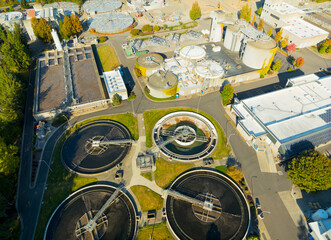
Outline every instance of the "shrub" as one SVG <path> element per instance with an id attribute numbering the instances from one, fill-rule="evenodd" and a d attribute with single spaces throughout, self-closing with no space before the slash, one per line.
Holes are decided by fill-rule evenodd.
<path id="1" fill-rule="evenodd" d="M 223 101 L 223 105 L 225 106 L 230 103 L 231 103 L 231 101 L 233 97 L 234 93 L 234 89 L 231 84 L 226 84 L 223 88 L 223 89 L 221 93 L 221 94 Z"/>
<path id="2" fill-rule="evenodd" d="M 165 24 L 163 24 L 162 27 L 163 30 L 166 30 L 167 29 L 167 25 Z"/>
<path id="3" fill-rule="evenodd" d="M 129 96 L 128 99 L 128 101 L 134 100 L 136 97 L 136 96 L 133 91 L 132 91 Z"/>
<path id="4" fill-rule="evenodd" d="M 153 27 L 153 31 L 156 32 L 160 30 L 160 27 L 158 25 L 154 25 Z"/>
<path id="5" fill-rule="evenodd" d="M 190 18 L 193 20 L 199 19 L 201 16 L 201 9 L 198 4 L 198 2 L 194 2 L 196 3 L 193 3 L 192 8 L 189 13 Z"/>
<path id="6" fill-rule="evenodd" d="M 281 67 L 282 65 L 280 60 L 277 60 L 272 66 L 272 70 L 274 71 L 278 71 Z"/>
<path id="7" fill-rule="evenodd" d="M 331 46 L 330 46 L 326 49 L 326 53 L 331 53 Z"/>
<path id="8" fill-rule="evenodd" d="M 287 70 L 288 72 L 296 70 L 289 67 Z"/>
<path id="9" fill-rule="evenodd" d="M 118 94 L 114 94 L 116 95 L 113 95 L 112 100 L 112 104 L 113 106 L 117 106 L 121 104 L 122 99 L 121 98 Z"/>
<path id="10" fill-rule="evenodd" d="M 262 12 L 262 8 L 261 6 L 259 9 L 257 9 L 256 13 L 258 13 L 256 14 L 260 16 Z"/>
<path id="11" fill-rule="evenodd" d="M 103 43 L 107 41 L 109 39 L 107 37 L 103 36 L 102 36 L 98 38 L 99 42 L 99 43 Z"/>
<path id="12" fill-rule="evenodd" d="M 145 32 L 149 32 L 153 31 L 153 27 L 151 25 L 147 24 L 145 26 L 144 24 L 141 30 Z"/>
<path id="13" fill-rule="evenodd" d="M 138 29 L 131 29 L 131 32 L 130 30 L 131 35 L 135 36 L 140 34 L 140 30 Z"/>

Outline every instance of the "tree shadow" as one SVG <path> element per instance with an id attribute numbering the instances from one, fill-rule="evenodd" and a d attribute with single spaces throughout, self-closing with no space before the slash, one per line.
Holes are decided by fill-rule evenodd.
<path id="1" fill-rule="evenodd" d="M 298 235 L 297 233 L 298 239 L 308 239 L 308 231 L 305 225 L 305 221 L 307 221 L 301 216 L 300 215 L 300 220 L 298 222 Z"/>
<path id="2" fill-rule="evenodd" d="M 235 157 L 230 154 L 227 159 L 226 164 L 226 166 L 233 166 L 239 169 L 241 169 L 241 164 Z"/>

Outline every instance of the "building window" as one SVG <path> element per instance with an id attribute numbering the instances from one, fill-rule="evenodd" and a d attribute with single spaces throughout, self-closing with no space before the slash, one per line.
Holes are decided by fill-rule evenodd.
<path id="1" fill-rule="evenodd" d="M 277 16 L 273 14 L 271 14 L 269 15 L 278 20 L 281 19 Z"/>

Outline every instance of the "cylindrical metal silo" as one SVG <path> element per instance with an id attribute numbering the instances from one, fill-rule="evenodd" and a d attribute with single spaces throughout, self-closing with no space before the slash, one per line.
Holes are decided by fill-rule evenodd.
<path id="1" fill-rule="evenodd" d="M 226 32 L 224 40 L 224 47 L 232 51 L 238 51 L 240 50 L 241 42 L 244 36 L 239 30 L 241 25 L 229 25 L 226 30 Z"/>
<path id="2" fill-rule="evenodd" d="M 248 41 L 244 51 L 242 60 L 244 64 L 248 66 L 249 67 L 256 69 L 260 69 L 269 65 L 272 60 L 274 56 L 276 46 L 276 42 L 271 39 L 267 39 L 269 40 Z"/>

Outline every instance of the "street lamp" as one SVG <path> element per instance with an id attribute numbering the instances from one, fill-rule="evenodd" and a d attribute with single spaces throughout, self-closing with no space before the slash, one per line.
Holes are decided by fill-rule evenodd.
<path id="1" fill-rule="evenodd" d="M 67 122 L 68 122 L 69 128 L 72 128 L 72 126 L 68 118 L 65 113 L 61 114 L 66 118 Z"/>
<path id="2" fill-rule="evenodd" d="M 236 133 L 231 133 L 228 138 L 228 142 L 230 145 L 230 137 L 234 135 L 236 135 Z"/>
<path id="3" fill-rule="evenodd" d="M 40 159 L 39 162 L 44 162 L 48 168 L 49 170 L 53 172 L 53 171 L 49 165 L 45 160 Z"/>

